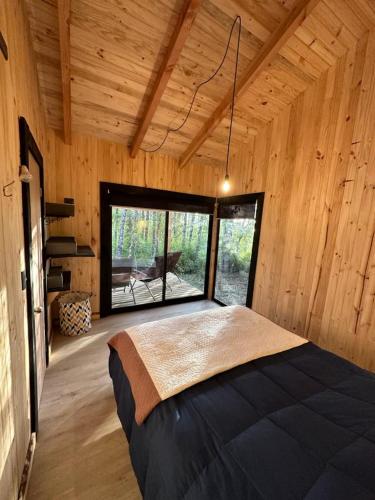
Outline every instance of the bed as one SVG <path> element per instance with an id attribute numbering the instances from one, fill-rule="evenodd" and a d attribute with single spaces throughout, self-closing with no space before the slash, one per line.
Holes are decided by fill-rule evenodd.
<path id="1" fill-rule="evenodd" d="M 110 346 L 109 369 L 113 384 L 118 414 L 129 443 L 131 460 L 143 497 L 147 500 L 305 499 L 312 500 L 375 499 L 375 376 L 309 342 L 298 346 L 243 363 L 200 382 L 160 402 L 140 425 L 135 422 L 136 407 L 130 383 L 117 350 Z"/>

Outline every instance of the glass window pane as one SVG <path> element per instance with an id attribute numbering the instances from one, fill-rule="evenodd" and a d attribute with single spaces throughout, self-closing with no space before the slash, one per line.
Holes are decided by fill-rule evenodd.
<path id="1" fill-rule="evenodd" d="M 247 292 L 249 281 L 249 275 L 255 225 L 255 219 L 221 219 L 218 242 L 216 274 L 214 298 L 227 305 L 246 305 Z"/>
<path id="2" fill-rule="evenodd" d="M 167 268 L 167 275 L 166 298 L 169 299 L 180 297 L 187 297 L 201 295 L 204 293 L 209 223 L 209 215 L 196 213 L 176 212 L 170 211 L 169 216 L 168 251 Z"/>
<path id="3" fill-rule="evenodd" d="M 112 207 L 112 308 L 125 307 L 162 301 L 164 255 L 165 211 L 120 207 Z"/>

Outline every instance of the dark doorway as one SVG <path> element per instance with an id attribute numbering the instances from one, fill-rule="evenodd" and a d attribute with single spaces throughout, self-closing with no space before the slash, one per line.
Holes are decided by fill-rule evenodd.
<path id="1" fill-rule="evenodd" d="M 47 314 L 46 269 L 46 259 L 44 249 L 45 236 L 44 219 L 45 214 L 43 158 L 34 138 L 25 119 L 21 117 L 19 121 L 20 145 L 20 164 L 27 167 L 32 177 L 30 181 L 22 183 L 23 220 L 24 230 L 25 264 L 28 323 L 29 355 L 30 401 L 31 432 L 38 432 L 38 411 L 44 374 L 49 358 Z"/>

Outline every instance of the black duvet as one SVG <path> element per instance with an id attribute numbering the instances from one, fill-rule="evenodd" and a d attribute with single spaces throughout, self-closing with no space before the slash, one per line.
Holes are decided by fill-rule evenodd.
<path id="1" fill-rule="evenodd" d="M 366 500 L 375 499 L 375 376 L 336 356 L 309 343 L 288 351 L 251 362 L 209 379 L 163 402 L 156 407 L 143 425 L 139 427 L 134 420 L 134 403 L 129 385 L 116 352 L 111 349 L 109 367 L 113 382 L 119 417 L 129 442 L 131 458 L 141 491 L 146 500 L 234 500 L 251 499 Z"/>

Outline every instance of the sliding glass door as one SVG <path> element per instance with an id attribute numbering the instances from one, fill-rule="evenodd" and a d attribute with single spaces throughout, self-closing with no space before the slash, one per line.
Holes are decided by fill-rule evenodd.
<path id="1" fill-rule="evenodd" d="M 214 299 L 223 305 L 244 305 L 251 306 L 255 275 L 263 201 L 263 194 L 223 198 L 219 200 L 218 211 L 218 230 L 216 257 Z"/>
<path id="2" fill-rule="evenodd" d="M 180 297 L 190 297 L 204 294 L 205 292 L 208 249 L 208 240 L 210 221 L 210 216 L 206 214 L 182 212 L 170 211 L 169 216 L 168 249 L 167 282 L 166 299 L 170 299 Z"/>
<path id="3" fill-rule="evenodd" d="M 198 296 L 205 294 L 207 254 L 210 216 L 206 214 L 183 212 L 154 210 L 117 206 L 112 208 L 112 294 L 112 309 L 172 300 L 177 298 Z M 166 266 L 164 266 L 165 248 L 166 240 L 167 246 Z M 168 218 L 168 232 L 166 223 Z"/>
<path id="4" fill-rule="evenodd" d="M 191 300 L 207 297 L 208 285 L 208 275 L 214 199 L 155 190 L 108 184 L 101 184 L 101 315 L 137 308 Z"/>
<path id="5" fill-rule="evenodd" d="M 130 207 L 118 207 L 112 207 L 112 268 L 111 272 L 112 280 L 111 288 L 112 308 L 118 308 L 157 302 L 161 302 L 163 298 L 164 254 L 166 215 L 164 211 L 141 209 Z"/>

